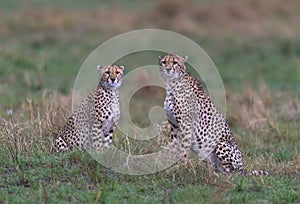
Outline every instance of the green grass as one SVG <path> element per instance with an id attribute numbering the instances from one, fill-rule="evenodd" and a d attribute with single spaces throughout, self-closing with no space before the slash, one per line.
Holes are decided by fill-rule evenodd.
<path id="1" fill-rule="evenodd" d="M 250 202 L 295 203 L 299 202 L 299 180 L 286 176 L 262 177 L 240 177 L 236 176 L 230 177 L 214 175 L 210 175 L 202 170 L 196 169 L 196 175 L 193 174 L 182 167 L 170 173 L 158 173 L 150 175 L 140 176 L 132 176 L 119 174 L 111 171 L 101 166 L 86 153 L 75 151 L 73 152 L 61 154 L 47 155 L 40 153 L 33 155 L 29 159 L 19 158 L 18 163 L 12 165 L 2 161 L 1 165 L 2 169 L 1 174 L 6 174 L 5 178 L 1 177 L 1 186 L 2 190 L 0 196 L 9 203 L 13 203 L 17 202 L 28 203 L 32 202 L 37 203 L 50 202 L 48 203 L 63 202 L 69 202 L 88 203 L 97 201 L 100 203 L 152 203 L 156 202 L 169 203 L 209 203 L 218 202 L 233 203 Z M 208 184 L 202 179 L 196 176 L 197 174 L 205 175 L 215 183 Z"/>
<path id="2" fill-rule="evenodd" d="M 299 154 L 300 144 L 299 114 L 300 106 L 300 59 L 300 44 L 299 31 L 292 31 L 289 37 L 279 32 L 264 31 L 262 36 L 250 32 L 243 36 L 239 32 L 243 27 L 220 27 L 224 32 L 215 32 L 213 19 L 218 17 L 218 12 L 209 13 L 213 7 L 202 13 L 201 6 L 208 6 L 207 2 L 202 5 L 195 3 L 183 8 L 190 19 L 189 24 L 183 23 L 173 16 L 168 18 L 181 2 L 176 1 L 171 13 L 164 15 L 168 10 L 162 1 L 154 1 L 150 3 L 115 1 L 108 3 L 103 1 L 73 2 L 48 1 L 44 2 L 30 1 L 25 10 L 19 0 L 9 1 L 1 1 L 0 25 L 0 203 L 239 203 L 300 203 L 300 158 Z M 70 114 L 71 98 L 70 94 L 76 75 L 85 59 L 98 45 L 116 35 L 128 31 L 147 26 L 174 30 L 186 35 L 206 49 L 219 70 L 226 89 L 228 109 L 227 116 L 236 140 L 243 154 L 245 167 L 249 169 L 268 169 L 273 175 L 266 177 L 246 177 L 215 174 L 205 165 L 192 156 L 188 167 L 176 166 L 154 174 L 141 176 L 125 175 L 110 170 L 95 161 L 88 153 L 75 150 L 67 153 L 57 153 L 53 151 L 52 142 Z M 162 104 L 164 94 L 161 89 L 145 89 L 137 92 L 131 101 L 130 110 L 131 117 L 134 123 L 143 127 L 149 125 L 148 111 L 152 106 Z M 266 18 L 276 23 L 269 25 L 274 31 L 285 22 L 293 22 L 293 16 L 297 17 L 299 13 L 293 10 L 292 0 L 283 8 L 278 8 L 268 1 Z M 136 67 L 152 64 L 160 53 L 149 51 L 129 55 L 118 62 L 126 66 L 126 73 Z M 119 28 L 120 24 L 113 22 L 111 27 L 104 23 L 111 18 L 97 16 L 98 8 L 114 12 L 118 22 L 122 22 L 124 16 L 134 18 L 125 23 L 128 27 Z M 155 141 L 137 142 L 130 140 L 134 152 L 143 153 L 154 146 Z M 264 5 L 257 2 L 251 6 L 257 6 L 256 10 L 265 14 Z M 229 5 L 224 11 L 234 13 L 244 6 L 236 8 Z M 246 24 L 250 21 L 237 22 L 233 19 L 226 20 L 226 15 L 223 20 L 231 26 L 230 22 Z M 288 9 L 288 15 L 279 15 L 277 10 L 283 12 Z M 13 110 L 12 116 L 7 115 L 8 108 Z M 235 28 L 236 34 L 229 32 Z"/>

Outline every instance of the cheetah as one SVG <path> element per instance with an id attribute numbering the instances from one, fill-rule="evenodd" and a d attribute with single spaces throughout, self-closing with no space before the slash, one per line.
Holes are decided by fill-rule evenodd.
<path id="1" fill-rule="evenodd" d="M 99 83 L 83 101 L 79 107 L 75 109 L 74 113 L 72 115 L 67 121 L 65 125 L 58 134 L 58 138 L 56 139 L 54 144 L 58 152 L 59 151 L 66 151 L 73 148 L 77 148 L 82 150 L 87 149 L 93 149 L 98 150 L 101 148 L 108 148 L 112 142 L 112 136 L 120 115 L 120 107 L 119 102 L 118 89 L 121 85 L 124 67 L 123 66 L 109 65 L 103 67 L 98 65 L 97 68 L 99 72 Z"/>
<path id="2" fill-rule="evenodd" d="M 268 172 L 260 170 L 246 171 L 243 168 L 242 155 L 235 141 L 232 133 L 224 117 L 212 102 L 209 96 L 199 82 L 192 75 L 188 73 L 185 64 L 188 58 L 173 54 L 168 54 L 163 57 L 159 57 L 159 68 L 161 77 L 163 78 L 166 91 L 166 97 L 164 103 L 164 110 L 171 128 L 171 140 L 170 147 L 178 150 L 180 159 L 186 157 L 190 149 L 197 153 L 200 159 L 204 160 L 212 166 L 216 172 L 227 173 L 237 173 L 241 175 L 268 175 Z"/>

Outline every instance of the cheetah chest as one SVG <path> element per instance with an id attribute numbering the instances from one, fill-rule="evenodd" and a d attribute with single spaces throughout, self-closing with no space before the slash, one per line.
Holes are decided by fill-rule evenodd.
<path id="1" fill-rule="evenodd" d="M 120 113 L 119 107 L 119 103 L 113 102 L 110 106 L 109 110 L 110 114 L 107 114 L 106 120 L 104 122 L 102 126 L 103 130 L 104 133 L 108 133 L 117 123 L 119 119 Z"/>
<path id="2" fill-rule="evenodd" d="M 109 120 L 111 123 L 115 123 L 114 124 L 118 122 L 120 113 L 119 104 L 117 103 L 113 103 L 111 106 L 111 112 L 112 112 L 109 118 Z"/>
<path id="3" fill-rule="evenodd" d="M 175 117 L 173 112 L 174 110 L 174 104 L 170 99 L 166 98 L 166 100 L 164 102 L 164 107 L 165 113 L 167 117 L 167 118 L 172 124 L 177 125 L 177 121 Z"/>

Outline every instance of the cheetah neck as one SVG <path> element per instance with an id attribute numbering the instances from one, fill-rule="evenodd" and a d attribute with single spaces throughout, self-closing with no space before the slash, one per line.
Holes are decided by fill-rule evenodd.
<path id="1" fill-rule="evenodd" d="M 174 88 L 179 86 L 181 81 L 181 78 L 183 77 L 179 76 L 178 78 L 172 79 L 164 78 L 164 83 L 166 90 L 170 90 L 174 89 Z"/>
<path id="2" fill-rule="evenodd" d="M 113 100 L 117 101 L 119 99 L 118 88 L 103 86 L 103 84 L 99 83 L 97 87 L 97 92 L 101 93 L 102 94 L 110 96 Z"/>
<path id="3" fill-rule="evenodd" d="M 194 78 L 188 73 L 184 73 L 184 74 L 177 78 L 172 80 L 164 80 L 164 82 L 167 94 L 168 93 L 170 93 L 174 91 L 178 91 L 183 89 L 192 91 L 195 94 L 200 98 L 209 98 L 204 89 L 201 85 L 199 81 L 198 81 Z"/>

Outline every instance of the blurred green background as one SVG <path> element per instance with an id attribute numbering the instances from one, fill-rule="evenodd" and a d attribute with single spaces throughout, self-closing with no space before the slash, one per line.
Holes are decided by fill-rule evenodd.
<path id="1" fill-rule="evenodd" d="M 0 80 L 1 108 L 3 112 L 3 106 L 16 105 L 26 96 L 38 96 L 44 89 L 57 89 L 64 94 L 68 93 L 73 85 L 74 79 L 81 65 L 86 58 L 98 45 L 116 35 L 136 29 L 149 28 L 159 28 L 178 32 L 192 39 L 205 49 L 218 68 L 224 81 L 226 89 L 235 90 L 240 90 L 243 83 L 249 83 L 255 87 L 260 79 L 264 80 L 271 91 L 279 91 L 290 92 L 299 96 L 300 88 L 300 66 L 299 58 L 300 52 L 299 23 L 299 15 L 300 5 L 297 1 L 289 0 L 283 4 L 278 0 L 272 1 L 244 0 L 236 2 L 226 1 L 195 1 L 191 0 L 159 1 L 73 1 L 30 1 L 2 0 L 0 14 Z"/>

